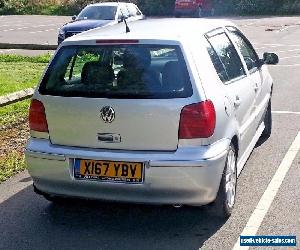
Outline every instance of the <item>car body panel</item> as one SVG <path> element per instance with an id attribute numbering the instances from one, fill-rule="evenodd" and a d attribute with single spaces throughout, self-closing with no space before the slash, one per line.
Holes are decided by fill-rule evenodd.
<path id="1" fill-rule="evenodd" d="M 93 29 L 97 27 L 101 27 L 108 24 L 112 23 L 112 21 L 110 20 L 88 20 L 80 19 L 75 21 L 74 21 L 67 24 L 63 27 L 63 30 L 66 32 L 81 32 L 86 31 L 90 29 Z"/>
<path id="2" fill-rule="evenodd" d="M 50 139 L 53 144 L 60 145 L 79 146 L 91 148 L 103 148 L 129 150 L 159 150 L 176 151 L 178 142 L 178 129 L 181 111 L 183 107 L 192 101 L 189 99 L 177 99 L 176 102 L 168 100 L 126 100 L 78 98 L 60 97 L 49 97 L 41 99 L 45 106 L 48 123 Z M 100 111 L 104 106 L 109 106 L 114 109 L 116 118 L 112 123 L 105 123 L 101 118 Z M 114 134 L 120 136 L 120 141 L 116 143 L 109 143 L 98 140 L 98 134 Z M 164 134 L 164 143 L 161 143 L 160 135 Z"/>
<path id="3" fill-rule="evenodd" d="M 30 140 L 25 153 L 29 168 L 29 172 L 33 178 L 36 188 L 43 192 L 62 196 L 83 197 L 91 199 L 111 200 L 118 201 L 157 204 L 178 204 L 201 205 L 212 202 L 215 198 L 219 185 L 225 162 L 229 140 L 222 140 L 210 146 L 204 147 L 179 149 L 175 152 L 135 151 L 130 151 L 92 150 L 84 148 L 51 145 L 48 140 L 34 139 Z M 143 162 L 145 165 L 145 179 L 143 184 L 137 184 L 131 185 L 92 181 L 80 181 L 73 178 L 73 164 L 74 158 L 79 158 L 124 161 Z"/>
<path id="4" fill-rule="evenodd" d="M 271 96 L 271 91 L 273 82 L 266 65 L 261 66 L 254 74 L 248 71 L 244 60 L 238 52 L 245 71 L 245 76 L 225 84 L 219 78 L 206 47 L 207 40 L 205 34 L 216 29 L 225 29 L 228 25 L 237 27 L 230 22 L 221 20 L 193 19 L 161 19 L 134 22 L 130 26 L 131 32 L 126 33 L 124 23 L 85 32 L 68 39 L 60 46 L 94 46 L 100 41 L 109 43 L 113 40 L 120 42 L 133 41 L 143 44 L 159 44 L 180 45 L 189 73 L 194 94 L 190 98 L 162 100 L 133 100 L 70 98 L 42 95 L 37 88 L 32 98 L 43 101 L 49 121 L 50 134 L 31 131 L 31 137 L 26 148 L 26 157 L 28 168 L 37 189 L 47 194 L 119 201 L 164 204 L 204 205 L 210 203 L 216 198 L 225 164 L 228 149 L 234 137 L 238 162 L 238 173 L 240 173 L 264 127 L 262 119 Z M 72 165 L 75 159 L 107 160 L 116 161 L 141 162 L 145 165 L 145 180 L 143 184 L 106 183 L 97 181 L 79 181 L 74 178 Z M 179 114 L 183 106 L 207 100 L 213 101 L 216 114 L 216 124 L 214 133 L 210 138 L 178 139 Z M 119 133 L 119 127 L 129 136 L 136 136 L 131 144 L 100 146 L 97 141 L 97 133 Z M 117 127 L 102 125 L 98 113 L 104 104 L 116 107 L 117 115 L 123 118 Z M 71 125 L 80 122 L 80 127 L 73 130 Z M 239 95 L 241 102 L 238 106 L 233 105 Z M 137 121 L 141 131 L 132 128 Z M 153 118 L 160 122 L 153 124 Z M 256 83 L 261 82 L 258 87 L 256 91 Z M 97 124 L 103 129 L 98 131 Z M 127 126 L 122 127 L 121 122 Z"/>

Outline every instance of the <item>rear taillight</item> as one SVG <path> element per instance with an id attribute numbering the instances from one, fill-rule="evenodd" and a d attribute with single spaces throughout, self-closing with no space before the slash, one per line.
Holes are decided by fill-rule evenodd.
<path id="1" fill-rule="evenodd" d="M 46 117 L 45 110 L 43 103 L 35 99 L 34 98 L 31 102 L 29 113 L 29 124 L 30 130 L 36 131 L 39 132 L 48 132 L 48 126 Z"/>
<path id="2" fill-rule="evenodd" d="M 211 100 L 206 101 L 186 106 L 182 110 L 180 119 L 179 132 L 179 139 L 187 139 L 204 138 L 208 138 L 212 136 L 214 132 L 215 128 L 216 120 L 216 115 L 214 106 Z"/>

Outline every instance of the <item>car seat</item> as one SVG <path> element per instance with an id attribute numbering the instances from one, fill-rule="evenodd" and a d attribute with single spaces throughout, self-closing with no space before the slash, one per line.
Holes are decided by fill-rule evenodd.
<path id="1" fill-rule="evenodd" d="M 118 87 L 122 89 L 129 89 L 139 91 L 147 91 L 151 93 L 156 92 L 161 89 L 161 86 L 159 78 L 159 74 L 150 68 L 151 62 L 151 57 L 150 50 L 146 48 L 131 48 L 125 50 L 123 57 L 123 68 L 118 74 Z"/>
<path id="2" fill-rule="evenodd" d="M 115 77 L 114 72 L 111 66 L 106 64 L 107 65 L 104 65 L 98 62 L 94 61 L 93 62 L 89 62 L 85 63 L 82 69 L 81 78 L 81 82 L 86 85 L 102 85 L 104 88 L 112 86 Z"/>
<path id="3" fill-rule="evenodd" d="M 184 73 L 180 66 L 178 61 L 170 61 L 165 64 L 165 65 L 163 69 L 162 76 L 162 80 L 163 90 L 166 92 L 183 91 L 185 86 L 185 78 Z"/>

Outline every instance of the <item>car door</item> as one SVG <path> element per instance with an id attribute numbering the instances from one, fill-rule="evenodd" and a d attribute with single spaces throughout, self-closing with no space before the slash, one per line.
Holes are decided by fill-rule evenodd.
<path id="1" fill-rule="evenodd" d="M 206 35 L 211 47 L 208 49 L 214 65 L 219 76 L 224 85 L 225 97 L 232 105 L 235 118 L 238 124 L 239 129 L 240 151 L 241 155 L 245 152 L 251 141 L 255 133 L 256 129 L 254 128 L 255 122 L 255 95 L 253 83 L 247 75 L 247 72 L 237 51 L 230 39 L 223 29 L 219 29 L 209 33 Z"/>
<path id="2" fill-rule="evenodd" d="M 253 47 L 249 41 L 237 28 L 233 27 L 226 27 L 230 37 L 235 44 L 241 55 L 243 59 L 248 70 L 250 80 L 253 82 L 255 95 L 256 120 L 256 126 L 258 127 L 262 120 L 267 103 L 268 105 L 269 95 L 268 97 L 269 92 L 266 86 L 264 86 L 263 78 L 258 56 Z"/>

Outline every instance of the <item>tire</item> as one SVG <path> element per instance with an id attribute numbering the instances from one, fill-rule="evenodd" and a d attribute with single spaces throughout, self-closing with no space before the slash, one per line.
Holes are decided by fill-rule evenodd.
<path id="1" fill-rule="evenodd" d="M 210 16 L 213 16 L 211 17 L 215 16 L 215 9 L 213 7 L 210 12 Z"/>
<path id="2" fill-rule="evenodd" d="M 262 137 L 266 139 L 270 137 L 272 132 L 272 113 L 271 109 L 272 111 L 271 99 L 270 99 L 265 115 L 264 120 L 265 128 L 262 133 Z"/>
<path id="3" fill-rule="evenodd" d="M 230 144 L 228 151 L 225 165 L 219 189 L 216 200 L 212 204 L 211 211 L 214 216 L 219 217 L 223 219 L 227 219 L 231 216 L 234 206 L 236 198 L 237 173 L 236 162 L 236 153 L 233 145 Z"/>
<path id="4" fill-rule="evenodd" d="M 176 18 L 180 18 L 182 16 L 180 14 L 176 13 L 175 16 Z"/>

